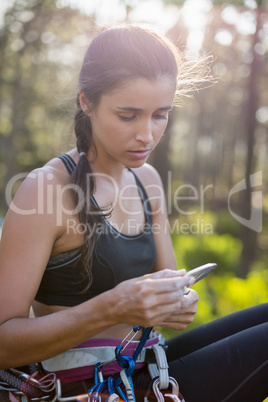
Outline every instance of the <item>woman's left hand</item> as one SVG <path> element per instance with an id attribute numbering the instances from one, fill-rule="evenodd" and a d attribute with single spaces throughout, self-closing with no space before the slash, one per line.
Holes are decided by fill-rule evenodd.
<path id="1" fill-rule="evenodd" d="M 192 289 L 188 289 L 186 294 L 181 298 L 181 304 L 179 309 L 175 312 L 170 315 L 168 320 L 158 325 L 178 330 L 182 330 L 186 329 L 188 325 L 192 323 L 195 315 L 197 311 L 198 293 Z"/>

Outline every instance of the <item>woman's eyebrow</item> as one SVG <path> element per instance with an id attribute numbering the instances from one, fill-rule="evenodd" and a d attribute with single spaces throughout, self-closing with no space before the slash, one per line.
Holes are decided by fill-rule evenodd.
<path id="1" fill-rule="evenodd" d="M 143 111 L 143 109 L 134 107 L 115 107 L 118 109 L 124 111 L 132 111 L 139 112 Z M 156 110 L 158 111 L 169 111 L 174 107 L 172 106 L 163 106 L 165 107 L 161 107 Z"/>

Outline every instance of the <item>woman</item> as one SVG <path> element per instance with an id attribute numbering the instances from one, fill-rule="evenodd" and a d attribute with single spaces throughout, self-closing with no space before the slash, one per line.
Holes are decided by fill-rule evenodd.
<path id="1" fill-rule="evenodd" d="M 5 369 L 42 361 L 45 370 L 54 367 L 56 357 L 79 345 L 90 347 L 103 345 L 106 353 L 109 345 L 119 345 L 135 325 L 147 327 L 158 325 L 183 330 L 193 321 L 197 308 L 198 294 L 192 289 L 185 293 L 185 287 L 191 286 L 193 278 L 186 276 L 184 270 L 177 270 L 170 237 L 166 230 L 166 216 L 162 185 L 157 172 L 145 162 L 163 135 L 168 121 L 168 115 L 181 91 L 181 82 L 193 84 L 201 77 L 193 77 L 185 72 L 176 49 L 169 41 L 148 30 L 134 26 L 119 26 L 102 31 L 90 44 L 81 68 L 75 120 L 76 148 L 31 173 L 19 188 L 5 220 L 2 236 L 0 255 L 0 300 L 2 308 L 0 314 L 0 368 Z M 231 396 L 232 400 L 248 400 L 261 401 L 267 394 L 267 330 L 267 305 L 257 307 L 251 312 L 241 312 L 239 317 L 228 317 L 173 339 L 169 343 L 167 353 L 170 375 L 177 379 L 185 399 L 192 401 L 219 401 Z M 58 375 L 62 379 L 65 396 L 83 392 L 93 385 L 93 366 L 85 372 L 59 370 Z M 137 367 L 132 375 L 138 399 L 144 398 L 151 381 L 146 364 Z M 104 375 L 119 373 L 120 369 L 108 366 L 103 369 Z M 254 357 L 249 357 L 248 348 L 255 347 Z M 31 305 L 36 318 L 28 318 Z"/>

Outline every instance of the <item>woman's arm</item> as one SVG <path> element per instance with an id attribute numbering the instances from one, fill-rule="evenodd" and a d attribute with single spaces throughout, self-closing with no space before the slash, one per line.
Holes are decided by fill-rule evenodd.
<path id="1" fill-rule="evenodd" d="M 145 277 L 132 279 L 122 283 L 115 288 L 75 307 L 69 308 L 47 316 L 36 318 L 29 318 L 25 315 L 20 315 L 19 300 L 18 305 L 14 307 L 12 316 L 5 320 L 0 327 L 0 339 L 1 343 L 0 356 L 0 368 L 3 369 L 23 365 L 50 358 L 71 348 L 102 331 L 114 325 L 121 323 L 127 323 L 131 325 L 154 326 L 163 321 L 168 319 L 169 315 L 179 307 L 184 287 L 188 286 L 191 278 L 172 271 L 166 270 Z M 6 303 L 12 298 L 7 298 Z"/>
<path id="2" fill-rule="evenodd" d="M 0 320 L 0 366 L 6 368 L 40 360 L 61 352 L 77 344 L 88 337 L 99 332 L 108 326 L 114 325 L 115 321 L 108 307 L 113 305 L 112 301 L 103 303 L 93 300 L 91 304 L 39 318 L 29 319 L 29 311 L 39 286 L 50 255 L 56 241 L 61 238 L 64 228 L 63 206 L 70 209 L 64 198 L 68 199 L 68 195 L 58 190 L 64 188 L 57 177 L 57 172 L 49 168 L 35 170 L 27 177 L 18 190 L 5 219 L 0 246 Z"/>
<path id="3" fill-rule="evenodd" d="M 47 206 L 48 194 L 45 189 L 46 185 L 41 186 L 39 181 L 34 177 L 29 177 L 23 183 L 18 190 L 13 203 L 5 219 L 0 246 L 0 364 L 0 368 L 10 368 L 46 359 L 65 351 L 106 329 L 121 323 L 150 326 L 166 319 L 177 307 L 185 285 L 187 287 L 191 278 L 181 276 L 180 272 L 165 271 L 126 281 L 115 288 L 80 305 L 38 318 L 29 318 L 29 310 L 37 291 L 54 244 L 60 240 L 63 234 L 64 223 L 60 222 L 57 215 L 62 209 L 57 212 L 56 203 Z M 49 180 L 47 184 L 53 186 L 53 180 Z M 46 180 L 48 176 L 41 175 L 42 180 Z M 41 191 L 42 197 L 38 199 Z"/>

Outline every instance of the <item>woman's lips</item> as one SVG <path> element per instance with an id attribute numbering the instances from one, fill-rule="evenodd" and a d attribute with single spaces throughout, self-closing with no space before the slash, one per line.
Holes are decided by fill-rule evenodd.
<path id="1" fill-rule="evenodd" d="M 130 155 L 131 155 L 133 159 L 139 160 L 146 159 L 149 155 L 151 151 L 148 149 L 144 150 L 142 150 L 128 151 Z"/>

